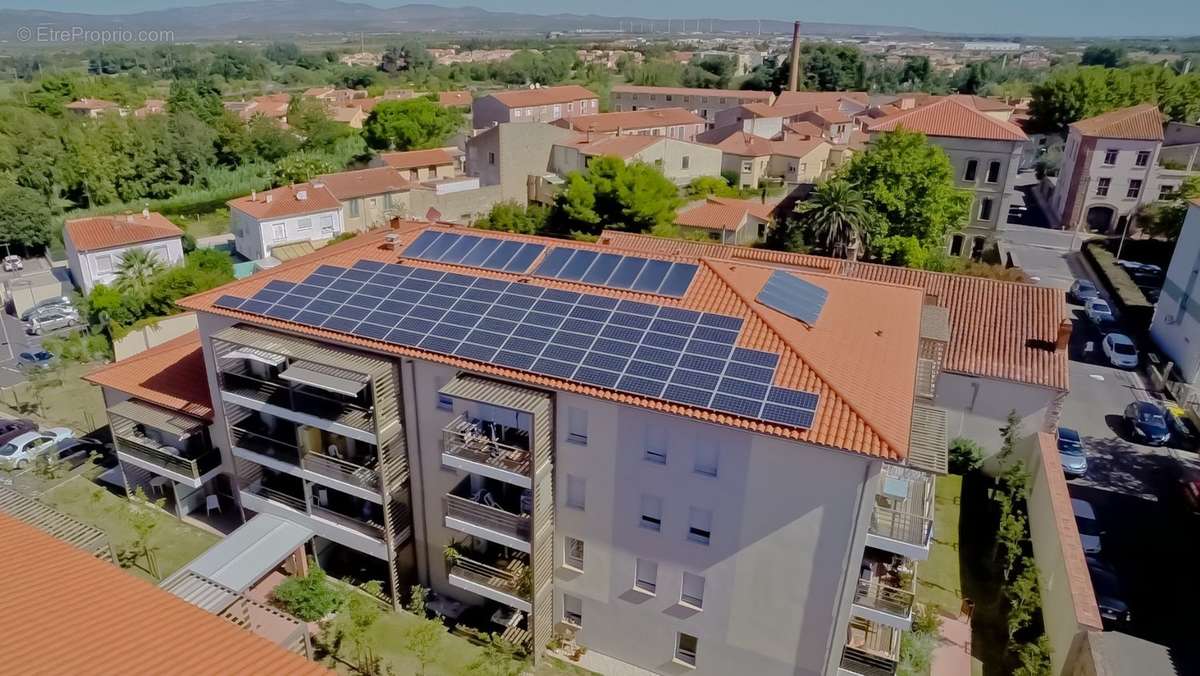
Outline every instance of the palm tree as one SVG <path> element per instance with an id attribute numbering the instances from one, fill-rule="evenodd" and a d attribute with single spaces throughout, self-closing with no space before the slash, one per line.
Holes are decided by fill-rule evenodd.
<path id="1" fill-rule="evenodd" d="M 869 219 L 868 205 L 864 196 L 849 183 L 840 179 L 832 179 L 819 184 L 806 201 L 797 204 L 793 218 L 795 225 L 813 241 L 833 256 L 847 258 L 851 253 L 856 259 L 868 243 L 869 234 L 865 231 Z"/>
<path id="2" fill-rule="evenodd" d="M 150 280 L 164 269 L 163 262 L 155 255 L 146 249 L 134 249 L 124 253 L 117 271 L 115 285 L 117 289 L 125 293 L 139 293 L 144 291 L 150 286 Z"/>

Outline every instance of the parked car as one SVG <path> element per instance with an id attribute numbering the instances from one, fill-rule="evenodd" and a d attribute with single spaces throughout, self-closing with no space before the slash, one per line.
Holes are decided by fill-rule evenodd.
<path id="1" fill-rule="evenodd" d="M 1162 445 L 1168 442 L 1172 436 L 1166 420 L 1167 415 L 1166 411 L 1160 404 L 1150 401 L 1137 401 L 1128 405 L 1124 412 L 1124 420 L 1132 440 L 1149 445 Z"/>
<path id="2" fill-rule="evenodd" d="M 17 419 L 15 420 L 0 420 L 0 445 L 24 433 L 36 430 L 36 426 L 33 421 L 26 419 Z"/>
<path id="3" fill-rule="evenodd" d="M 72 303 L 68 297 L 64 296 L 42 299 L 22 312 L 19 318 L 23 321 L 27 321 L 35 314 L 46 309 L 64 307 L 73 309 Z"/>
<path id="4" fill-rule="evenodd" d="M 80 316 L 73 310 L 62 308 L 54 309 L 34 315 L 29 321 L 27 332 L 33 335 L 42 335 L 51 331 L 76 325 L 80 323 Z"/>
<path id="5" fill-rule="evenodd" d="M 1108 333 L 1102 342 L 1102 348 L 1105 356 L 1111 365 L 1118 368 L 1133 369 L 1137 367 L 1139 359 L 1137 347 L 1131 339 L 1122 333 Z"/>
<path id="6" fill-rule="evenodd" d="M 73 436 L 73 432 L 66 428 L 52 428 L 42 431 L 31 431 L 20 434 L 0 447 L 0 462 L 6 462 L 18 468 L 25 468 L 39 456 L 55 449 L 58 442 Z"/>
<path id="7" fill-rule="evenodd" d="M 1080 437 L 1077 431 L 1068 428 L 1058 427 L 1057 443 L 1062 467 L 1065 475 L 1073 477 L 1080 477 L 1085 475 L 1087 471 L 1087 457 Z"/>
<path id="8" fill-rule="evenodd" d="M 1071 503 L 1083 550 L 1087 554 L 1099 553 L 1101 549 L 1101 538 L 1103 532 L 1097 519 L 1093 506 L 1084 499 L 1072 498 Z"/>
<path id="9" fill-rule="evenodd" d="M 108 467 L 115 466 L 117 461 L 111 445 L 89 437 L 83 438 L 69 438 L 59 441 L 56 446 L 56 455 L 58 459 L 67 463 L 73 468 L 82 464 L 94 454 L 99 456 L 97 461 L 101 466 Z"/>
<path id="10" fill-rule="evenodd" d="M 1124 600 L 1118 576 L 1112 568 L 1097 557 L 1087 556 L 1086 560 L 1097 602 L 1103 621 L 1111 625 L 1120 625 L 1128 623 L 1131 619 L 1131 614 L 1127 604 Z"/>
<path id="11" fill-rule="evenodd" d="M 1099 298 L 1095 298 L 1088 301 L 1085 305 L 1085 313 L 1089 320 L 1097 326 L 1104 326 L 1115 322 L 1115 317 L 1107 301 Z"/>
<path id="12" fill-rule="evenodd" d="M 23 352 L 18 355 L 18 360 L 23 366 L 44 368 L 49 367 L 54 358 L 53 354 L 44 350 L 33 352 Z"/>
<path id="13" fill-rule="evenodd" d="M 13 254 L 3 257 L 3 267 L 4 271 L 9 272 L 23 270 L 23 261 L 20 256 Z"/>
<path id="14" fill-rule="evenodd" d="M 1084 304 L 1088 301 L 1100 297 L 1099 291 L 1095 285 L 1089 280 L 1079 279 L 1074 282 L 1070 288 L 1069 292 L 1069 296 L 1072 301 L 1079 304 Z"/>

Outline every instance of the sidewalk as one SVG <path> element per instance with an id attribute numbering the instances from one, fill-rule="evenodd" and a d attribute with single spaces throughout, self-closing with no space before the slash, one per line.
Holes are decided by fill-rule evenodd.
<path id="1" fill-rule="evenodd" d="M 939 643 L 932 654 L 931 676 L 965 676 L 971 674 L 972 663 L 971 652 L 971 628 L 966 619 L 961 617 L 952 618 L 944 616 L 939 633 Z"/>

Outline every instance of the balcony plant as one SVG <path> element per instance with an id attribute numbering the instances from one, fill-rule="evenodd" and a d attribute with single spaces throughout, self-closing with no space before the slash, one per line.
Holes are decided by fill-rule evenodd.
<path id="1" fill-rule="evenodd" d="M 458 547 L 458 543 L 452 542 L 444 546 L 443 553 L 448 568 L 455 565 L 462 555 Z"/>
<path id="2" fill-rule="evenodd" d="M 533 586 L 533 572 L 531 566 L 527 565 L 520 570 L 516 580 L 516 591 L 521 597 L 531 598 Z"/>

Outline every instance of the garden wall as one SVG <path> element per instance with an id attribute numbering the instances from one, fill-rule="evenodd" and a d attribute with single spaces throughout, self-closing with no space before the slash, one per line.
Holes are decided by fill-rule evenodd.
<path id="1" fill-rule="evenodd" d="M 135 355 L 148 349 L 193 331 L 197 330 L 197 322 L 195 313 L 187 313 L 163 318 L 151 325 L 133 330 L 113 343 L 114 359 L 118 361 Z"/>

